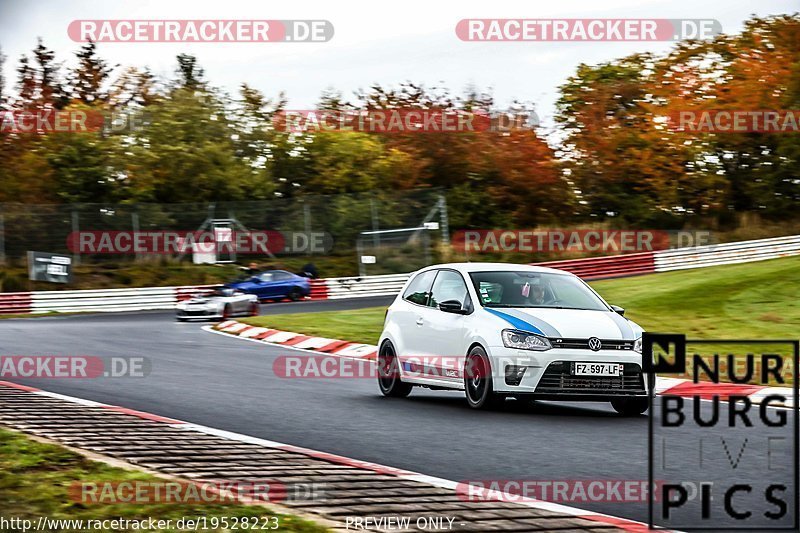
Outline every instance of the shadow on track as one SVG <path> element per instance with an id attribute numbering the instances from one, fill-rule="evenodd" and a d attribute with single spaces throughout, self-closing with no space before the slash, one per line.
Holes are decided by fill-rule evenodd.
<path id="1" fill-rule="evenodd" d="M 394 404 L 401 407 L 404 403 L 417 408 L 422 412 L 428 413 L 445 410 L 449 413 L 438 414 L 467 414 L 471 416 L 492 415 L 505 415 L 518 416 L 525 415 L 533 417 L 565 417 L 595 419 L 647 420 L 647 415 L 640 415 L 632 417 L 622 417 L 613 411 L 598 408 L 602 402 L 589 402 L 585 404 L 548 402 L 540 401 L 508 399 L 501 408 L 483 411 L 469 409 L 463 394 L 455 393 L 451 395 L 416 395 L 412 392 L 410 397 L 402 399 L 388 398 L 376 395 L 373 400 Z"/>

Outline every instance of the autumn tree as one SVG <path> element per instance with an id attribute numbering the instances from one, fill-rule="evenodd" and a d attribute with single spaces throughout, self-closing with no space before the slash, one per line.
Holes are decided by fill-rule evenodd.
<path id="1" fill-rule="evenodd" d="M 95 42 L 89 41 L 75 54 L 78 60 L 78 65 L 73 71 L 71 76 L 72 94 L 74 98 L 86 104 L 91 104 L 106 101 L 107 95 L 103 87 L 112 70 L 106 62 L 97 55 Z"/>
<path id="2" fill-rule="evenodd" d="M 260 198 L 270 194 L 269 178 L 266 172 L 251 165 L 237 154 L 234 139 L 236 132 L 228 112 L 231 105 L 225 96 L 202 80 L 202 71 L 193 57 L 181 55 L 179 59 L 178 77 L 170 83 L 171 90 L 147 105 L 147 120 L 142 127 L 124 136 L 124 151 L 116 161 L 117 172 L 122 176 L 126 197 L 142 202 L 190 202 Z"/>
<path id="3" fill-rule="evenodd" d="M 796 15 L 750 19 L 741 34 L 719 36 L 712 41 L 682 43 L 660 62 L 658 87 L 671 113 L 681 110 L 707 111 L 730 110 L 776 110 L 797 109 L 800 101 L 800 19 Z M 694 146 L 694 156 L 687 166 L 687 174 L 699 181 L 714 182 L 719 196 L 708 201 L 724 219 L 748 213 L 759 213 L 767 216 L 782 217 L 800 204 L 800 186 L 796 178 L 796 169 L 800 159 L 800 145 L 797 134 L 765 133 L 701 133 L 682 131 L 676 135 L 682 144 Z"/>
<path id="4" fill-rule="evenodd" d="M 23 53 L 19 60 L 19 64 L 16 70 L 18 76 L 17 87 L 17 97 L 15 101 L 16 107 L 25 108 L 32 106 L 34 101 L 36 90 L 36 81 L 34 71 L 29 62 L 29 58 Z"/>
<path id="5" fill-rule="evenodd" d="M 65 106 L 69 100 L 63 89 L 62 82 L 59 76 L 60 65 L 55 62 L 55 53 L 44 45 L 42 39 L 39 37 L 37 46 L 33 51 L 33 56 L 35 60 L 36 86 L 36 100 L 38 105 L 43 106 L 52 106 L 59 109 Z"/>
<path id="6" fill-rule="evenodd" d="M 141 70 L 135 67 L 126 67 L 113 82 L 108 94 L 108 103 L 114 109 L 141 109 L 155 102 L 159 95 L 155 78 L 148 69 Z"/>

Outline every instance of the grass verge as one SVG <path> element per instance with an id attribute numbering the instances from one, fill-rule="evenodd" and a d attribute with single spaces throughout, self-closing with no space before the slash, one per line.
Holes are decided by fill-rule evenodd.
<path id="1" fill-rule="evenodd" d="M 689 338 L 799 338 L 800 331 L 800 256 L 744 264 L 704 268 L 593 282 L 592 286 L 609 302 L 627 308 L 626 315 L 649 331 L 685 333 Z M 385 307 L 354 310 L 265 316 L 241 319 L 250 324 L 314 335 L 375 344 L 382 329 Z"/>
<path id="2" fill-rule="evenodd" d="M 327 337 L 369 344 L 376 344 L 382 330 L 386 307 L 372 307 L 345 311 L 329 311 L 310 313 L 283 314 L 241 318 L 236 320 L 253 325 L 323 337 Z"/>
<path id="3" fill-rule="evenodd" d="M 86 504 L 72 500 L 67 493 L 72 482 L 132 481 L 158 481 L 160 478 L 141 472 L 122 469 L 91 460 L 60 446 L 38 442 L 22 434 L 0 428 L 0 516 L 8 520 L 12 518 L 29 519 L 35 523 L 41 515 L 56 520 L 99 520 L 119 518 L 141 520 L 150 517 L 157 519 L 173 519 L 173 523 L 183 517 L 189 518 L 204 517 L 208 519 L 227 517 L 231 523 L 237 518 L 278 517 L 279 531 L 311 533 L 321 533 L 329 530 L 316 524 L 293 516 L 276 514 L 263 507 L 231 504 L 199 505 L 167 504 Z M 64 532 L 87 531 L 73 526 L 52 529 Z M 157 530 L 162 533 L 182 531 L 173 527 Z M 156 530 L 148 529 L 134 529 L 139 532 Z M 229 531 L 220 528 L 205 531 Z M 129 531 L 117 529 L 113 531 Z"/>

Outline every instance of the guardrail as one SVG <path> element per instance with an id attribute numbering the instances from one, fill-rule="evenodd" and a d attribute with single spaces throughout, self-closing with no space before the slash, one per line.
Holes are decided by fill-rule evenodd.
<path id="1" fill-rule="evenodd" d="M 729 243 L 661 251 L 655 253 L 655 272 L 661 272 L 749 262 L 795 255 L 800 255 L 800 236 L 791 236 Z"/>
<path id="2" fill-rule="evenodd" d="M 391 295 L 397 294 L 402 288 L 411 274 L 393 274 L 391 275 L 384 275 L 360 277 L 350 277 L 330 278 L 323 280 L 327 288 L 327 299 L 335 299 Z"/>
<path id="3" fill-rule="evenodd" d="M 601 257 L 538 263 L 536 265 L 568 271 L 586 280 L 604 279 L 651 273 L 655 273 L 655 251 L 622 255 Z"/>
<path id="4" fill-rule="evenodd" d="M 800 254 L 800 235 L 688 248 L 593 258 L 544 262 L 536 265 L 569 271 L 587 280 L 591 280 L 749 262 Z M 208 291 L 212 285 L 196 286 L 156 287 L 92 290 L 40 291 L 25 293 L 0 293 L 0 314 L 96 311 L 122 311 L 172 309 L 177 302 Z M 401 290 L 410 274 L 393 274 L 361 277 L 345 277 L 311 280 L 311 300 L 352 298 L 395 295 Z"/>
<path id="5" fill-rule="evenodd" d="M 177 302 L 191 297 L 198 294 L 206 293 L 211 286 L 181 286 L 177 287 L 155 287 L 120 289 L 84 290 L 52 291 L 37 291 L 28 293 L 31 304 L 29 312 L 35 313 L 56 312 L 75 312 L 98 311 L 106 312 L 172 309 Z"/>
<path id="6" fill-rule="evenodd" d="M 0 314 L 23 314 L 31 312 L 31 293 L 0 293 Z"/>
<path id="7" fill-rule="evenodd" d="M 310 298 L 313 300 L 321 300 L 328 299 L 328 288 L 325 279 L 311 279 L 310 282 Z"/>

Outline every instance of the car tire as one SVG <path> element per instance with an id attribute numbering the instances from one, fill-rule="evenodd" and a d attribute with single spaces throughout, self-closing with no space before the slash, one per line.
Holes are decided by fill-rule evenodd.
<path id="1" fill-rule="evenodd" d="M 382 345 L 377 361 L 377 369 L 379 389 L 383 395 L 388 397 L 403 398 L 409 395 L 413 387 L 411 384 L 402 382 L 400 377 L 397 357 L 393 346 L 390 342 L 386 342 Z"/>
<path id="2" fill-rule="evenodd" d="M 293 287 L 295 288 L 292 288 L 288 295 L 288 298 L 292 301 L 297 301 L 301 299 L 302 297 L 302 290 L 297 287 Z"/>
<path id="3" fill-rule="evenodd" d="M 505 397 L 494 392 L 491 367 L 488 356 L 482 347 L 476 345 L 467 356 L 464 371 L 464 381 L 465 393 L 469 407 L 476 409 L 490 409 L 497 408 L 503 405 Z"/>
<path id="4" fill-rule="evenodd" d="M 622 416 L 636 416 L 645 412 L 649 406 L 648 398 L 617 398 L 611 400 L 612 407 Z"/>
<path id="5" fill-rule="evenodd" d="M 259 304 L 256 302 L 252 302 L 250 307 L 249 316 L 258 316 L 260 313 Z"/>
<path id="6" fill-rule="evenodd" d="M 225 319 L 230 318 L 232 314 L 232 308 L 230 304 L 225 304 L 223 311 L 222 317 Z"/>

